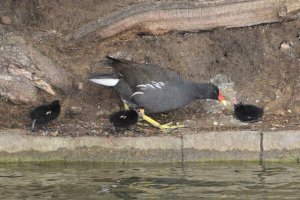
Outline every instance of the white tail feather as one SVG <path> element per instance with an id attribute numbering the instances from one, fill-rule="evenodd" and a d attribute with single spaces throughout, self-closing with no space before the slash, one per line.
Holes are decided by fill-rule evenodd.
<path id="1" fill-rule="evenodd" d="M 88 79 L 91 81 L 98 84 L 106 86 L 115 86 L 119 81 L 119 79 L 115 78 L 101 78 L 103 79 L 99 78 L 91 78 L 93 79 Z"/>

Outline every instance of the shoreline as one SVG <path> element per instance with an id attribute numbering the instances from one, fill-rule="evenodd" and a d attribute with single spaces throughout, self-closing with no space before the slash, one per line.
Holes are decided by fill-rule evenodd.
<path id="1" fill-rule="evenodd" d="M 182 133 L 181 137 L 168 135 L 145 137 L 95 137 L 91 136 L 75 137 L 60 137 L 36 136 L 28 135 L 28 130 L 14 129 L 0 130 L 0 162 L 25 162 L 48 161 L 73 161 L 84 162 L 88 161 L 95 162 L 120 163 L 173 163 L 223 161 L 256 161 L 261 162 L 265 161 L 282 162 L 299 162 L 300 156 L 300 130 L 274 131 L 241 131 L 209 132 L 195 133 L 191 131 Z"/>

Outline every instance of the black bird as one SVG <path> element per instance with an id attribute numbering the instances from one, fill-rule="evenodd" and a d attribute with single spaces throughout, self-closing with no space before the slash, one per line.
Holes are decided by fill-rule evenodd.
<path id="1" fill-rule="evenodd" d="M 59 116 L 61 108 L 60 101 L 58 100 L 56 100 L 48 104 L 41 105 L 33 109 L 30 113 L 30 117 L 32 121 L 32 125 L 31 130 L 34 131 L 35 124 L 43 125 L 48 123 L 54 120 Z"/>
<path id="2" fill-rule="evenodd" d="M 133 109 L 129 110 L 125 110 L 113 113 L 110 117 L 110 121 L 113 126 L 113 128 L 129 128 L 135 125 L 138 121 L 139 115 L 137 110 Z"/>
<path id="3" fill-rule="evenodd" d="M 234 105 L 234 116 L 239 120 L 243 122 L 256 122 L 260 120 L 262 118 L 263 114 L 263 109 L 254 105 L 245 104 L 241 103 Z"/>
<path id="4" fill-rule="evenodd" d="M 108 56 L 108 61 L 115 71 L 113 74 L 103 74 L 90 78 L 90 81 L 102 85 L 114 87 L 114 88 L 119 94 L 127 109 L 128 109 L 128 105 L 133 108 L 142 107 L 145 109 L 145 113 L 160 113 L 174 110 L 184 106 L 197 99 L 213 99 L 221 101 L 225 99 L 224 98 L 216 85 L 205 83 L 197 83 L 187 80 L 182 79 L 178 74 L 168 69 L 162 68 L 157 65 L 147 64 L 138 64 L 130 61 L 113 58 Z M 142 113 L 141 117 L 153 125 L 162 129 L 167 128 L 171 128 L 184 127 L 182 126 L 177 126 L 161 125 Z"/>

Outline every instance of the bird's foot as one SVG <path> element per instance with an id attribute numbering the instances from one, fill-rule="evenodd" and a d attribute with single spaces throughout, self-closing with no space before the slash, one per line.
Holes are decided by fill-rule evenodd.
<path id="1" fill-rule="evenodd" d="M 138 122 L 137 125 L 147 127 L 149 127 L 149 124 L 141 122 Z"/>
<path id="2" fill-rule="evenodd" d="M 36 131 L 35 126 L 36 119 L 34 119 L 31 126 L 31 132 L 35 132 Z"/>
<path id="3" fill-rule="evenodd" d="M 46 124 L 45 126 L 41 126 L 43 130 L 42 133 L 42 135 L 47 136 L 57 136 L 59 134 L 60 130 L 59 128 L 49 128 Z"/>
<path id="4" fill-rule="evenodd" d="M 142 112 L 141 118 L 149 123 L 155 127 L 156 127 L 162 130 L 173 129 L 181 128 L 185 128 L 187 127 L 186 125 L 182 125 L 177 123 L 176 125 L 173 125 L 173 122 L 172 122 L 165 124 L 161 124 L 148 116 L 143 113 Z"/>
<path id="5" fill-rule="evenodd" d="M 43 130 L 42 135 L 46 136 L 47 135 L 48 135 L 50 131 L 48 127 L 49 126 L 41 126 Z"/>
<path id="6" fill-rule="evenodd" d="M 189 126 L 178 123 L 175 124 L 177 125 L 173 125 L 173 122 L 169 122 L 171 123 L 164 124 L 159 126 L 158 128 L 163 129 L 161 130 L 170 129 L 185 128 L 186 128 Z"/>

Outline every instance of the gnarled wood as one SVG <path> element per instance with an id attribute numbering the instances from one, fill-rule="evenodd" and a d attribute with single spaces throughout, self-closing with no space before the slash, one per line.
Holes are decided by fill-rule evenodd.
<path id="1" fill-rule="evenodd" d="M 54 63 L 48 58 L 44 56 L 31 46 L 27 44 L 23 37 L 15 33 L 6 31 L 0 28 L 0 96 L 8 99 L 16 103 L 30 103 L 38 100 L 38 88 L 43 90 L 54 96 L 56 95 L 53 89 L 58 89 L 66 93 L 73 87 L 73 77 L 64 69 Z"/>
<path id="2" fill-rule="evenodd" d="M 66 36 L 66 40 L 74 39 L 78 40 L 92 33 L 102 38 L 106 38 L 128 30 L 134 29 L 155 34 L 163 33 L 175 30 L 184 31 L 207 30 L 213 29 L 219 27 L 229 28 L 234 27 L 241 27 L 255 25 L 265 23 L 278 22 L 291 17 L 300 10 L 300 0 L 202 0 L 197 2 L 162 2 L 142 3 L 131 6 L 124 10 L 116 12 L 109 16 L 92 21 L 86 24 L 73 33 Z"/>

